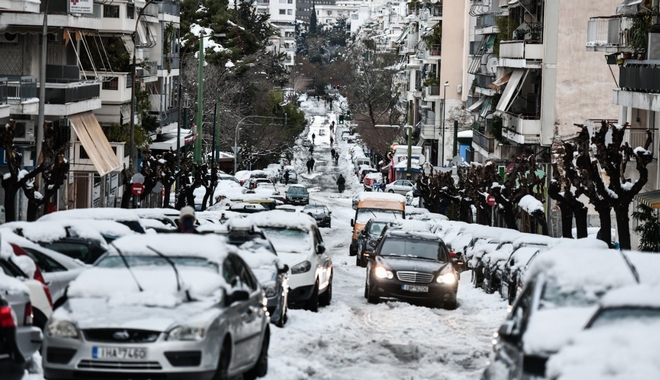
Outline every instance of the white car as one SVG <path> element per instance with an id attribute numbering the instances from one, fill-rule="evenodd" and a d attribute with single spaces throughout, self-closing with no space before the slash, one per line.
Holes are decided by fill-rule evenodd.
<path id="1" fill-rule="evenodd" d="M 414 183 L 409 180 L 397 180 L 388 184 L 385 186 L 386 192 L 403 194 L 405 196 L 409 192 L 413 190 Z"/>
<path id="2" fill-rule="evenodd" d="M 272 243 L 280 259 L 289 266 L 289 284 L 290 290 L 288 296 L 289 303 L 303 303 L 306 309 L 312 311 L 317 311 L 319 306 L 326 306 L 330 304 L 332 295 L 333 264 L 326 251 L 323 241 L 315 220 L 306 214 L 289 212 L 278 210 L 249 215 L 247 221 L 259 227 Z"/>

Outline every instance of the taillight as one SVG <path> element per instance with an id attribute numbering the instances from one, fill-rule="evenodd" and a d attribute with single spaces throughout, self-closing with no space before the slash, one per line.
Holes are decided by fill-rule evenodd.
<path id="1" fill-rule="evenodd" d="M 449 254 L 452 259 L 453 259 L 457 258 L 457 254 L 455 252 L 451 251 L 449 251 Z"/>
<path id="2" fill-rule="evenodd" d="M 24 314 L 24 318 L 23 325 L 26 326 L 31 326 L 33 323 L 33 313 L 32 306 L 30 302 L 28 302 L 25 306 Z"/>
<path id="3" fill-rule="evenodd" d="M 43 288 L 48 300 L 51 307 L 51 308 L 53 307 L 53 303 L 51 293 L 48 287 L 49 286 L 43 285 Z"/>
<path id="4" fill-rule="evenodd" d="M 16 317 L 11 307 L 7 306 L 0 306 L 0 328 L 17 328 Z"/>

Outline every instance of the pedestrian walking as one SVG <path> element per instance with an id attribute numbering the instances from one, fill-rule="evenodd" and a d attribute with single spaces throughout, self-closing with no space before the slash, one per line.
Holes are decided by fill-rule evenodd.
<path id="1" fill-rule="evenodd" d="M 332 136 L 331 135 L 330 140 L 330 144 L 332 147 L 334 140 Z"/>
<path id="2" fill-rule="evenodd" d="M 335 166 L 338 165 L 339 155 L 339 154 L 340 153 L 336 152 L 334 157 L 335 161 Z"/>
<path id="3" fill-rule="evenodd" d="M 316 136 L 314 132 L 312 135 L 312 143 L 315 144 L 315 138 Z"/>
<path id="4" fill-rule="evenodd" d="M 314 148 L 313 144 L 312 146 L 310 146 L 309 150 L 310 154 L 313 154 Z"/>
<path id="5" fill-rule="evenodd" d="M 288 185 L 290 175 L 288 170 L 286 170 L 284 174 L 285 185 Z"/>
<path id="6" fill-rule="evenodd" d="M 314 157 L 310 158 L 311 164 L 311 170 L 314 171 L 315 161 L 313 158 Z"/>
<path id="7" fill-rule="evenodd" d="M 340 174 L 338 180 L 337 178 L 336 185 L 337 183 L 339 193 L 343 193 L 343 192 L 345 188 L 345 179 L 342 174 Z"/>
<path id="8" fill-rule="evenodd" d="M 336 121 L 332 121 L 332 122 L 329 128 L 331 132 L 334 130 L 335 122 Z"/>
<path id="9" fill-rule="evenodd" d="M 334 159 L 336 152 L 334 148 L 332 148 L 331 151 L 331 158 Z"/>

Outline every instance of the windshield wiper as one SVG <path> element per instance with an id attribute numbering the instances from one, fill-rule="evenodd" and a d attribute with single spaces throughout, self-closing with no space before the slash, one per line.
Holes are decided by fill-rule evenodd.
<path id="1" fill-rule="evenodd" d="M 172 268 L 174 270 L 177 284 L 177 291 L 181 291 L 181 283 L 179 273 L 175 264 L 171 259 L 157 250 L 150 246 L 145 247 L 149 249 L 165 260 Z M 192 299 L 187 289 L 185 292 L 188 301 L 192 301 Z"/>
<path id="2" fill-rule="evenodd" d="M 116 250 L 118 253 L 124 264 L 130 273 L 136 284 L 140 292 L 143 292 L 143 289 L 137 279 L 129 265 L 125 257 L 119 248 L 114 243 L 110 243 Z"/>

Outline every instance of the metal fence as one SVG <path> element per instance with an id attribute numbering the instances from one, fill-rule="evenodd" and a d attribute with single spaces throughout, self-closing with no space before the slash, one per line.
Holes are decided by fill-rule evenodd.
<path id="1" fill-rule="evenodd" d="M 28 76 L 7 76 L 7 95 L 8 99 L 18 99 L 22 101 L 32 98 L 37 98 L 37 88 L 36 77 Z"/>

